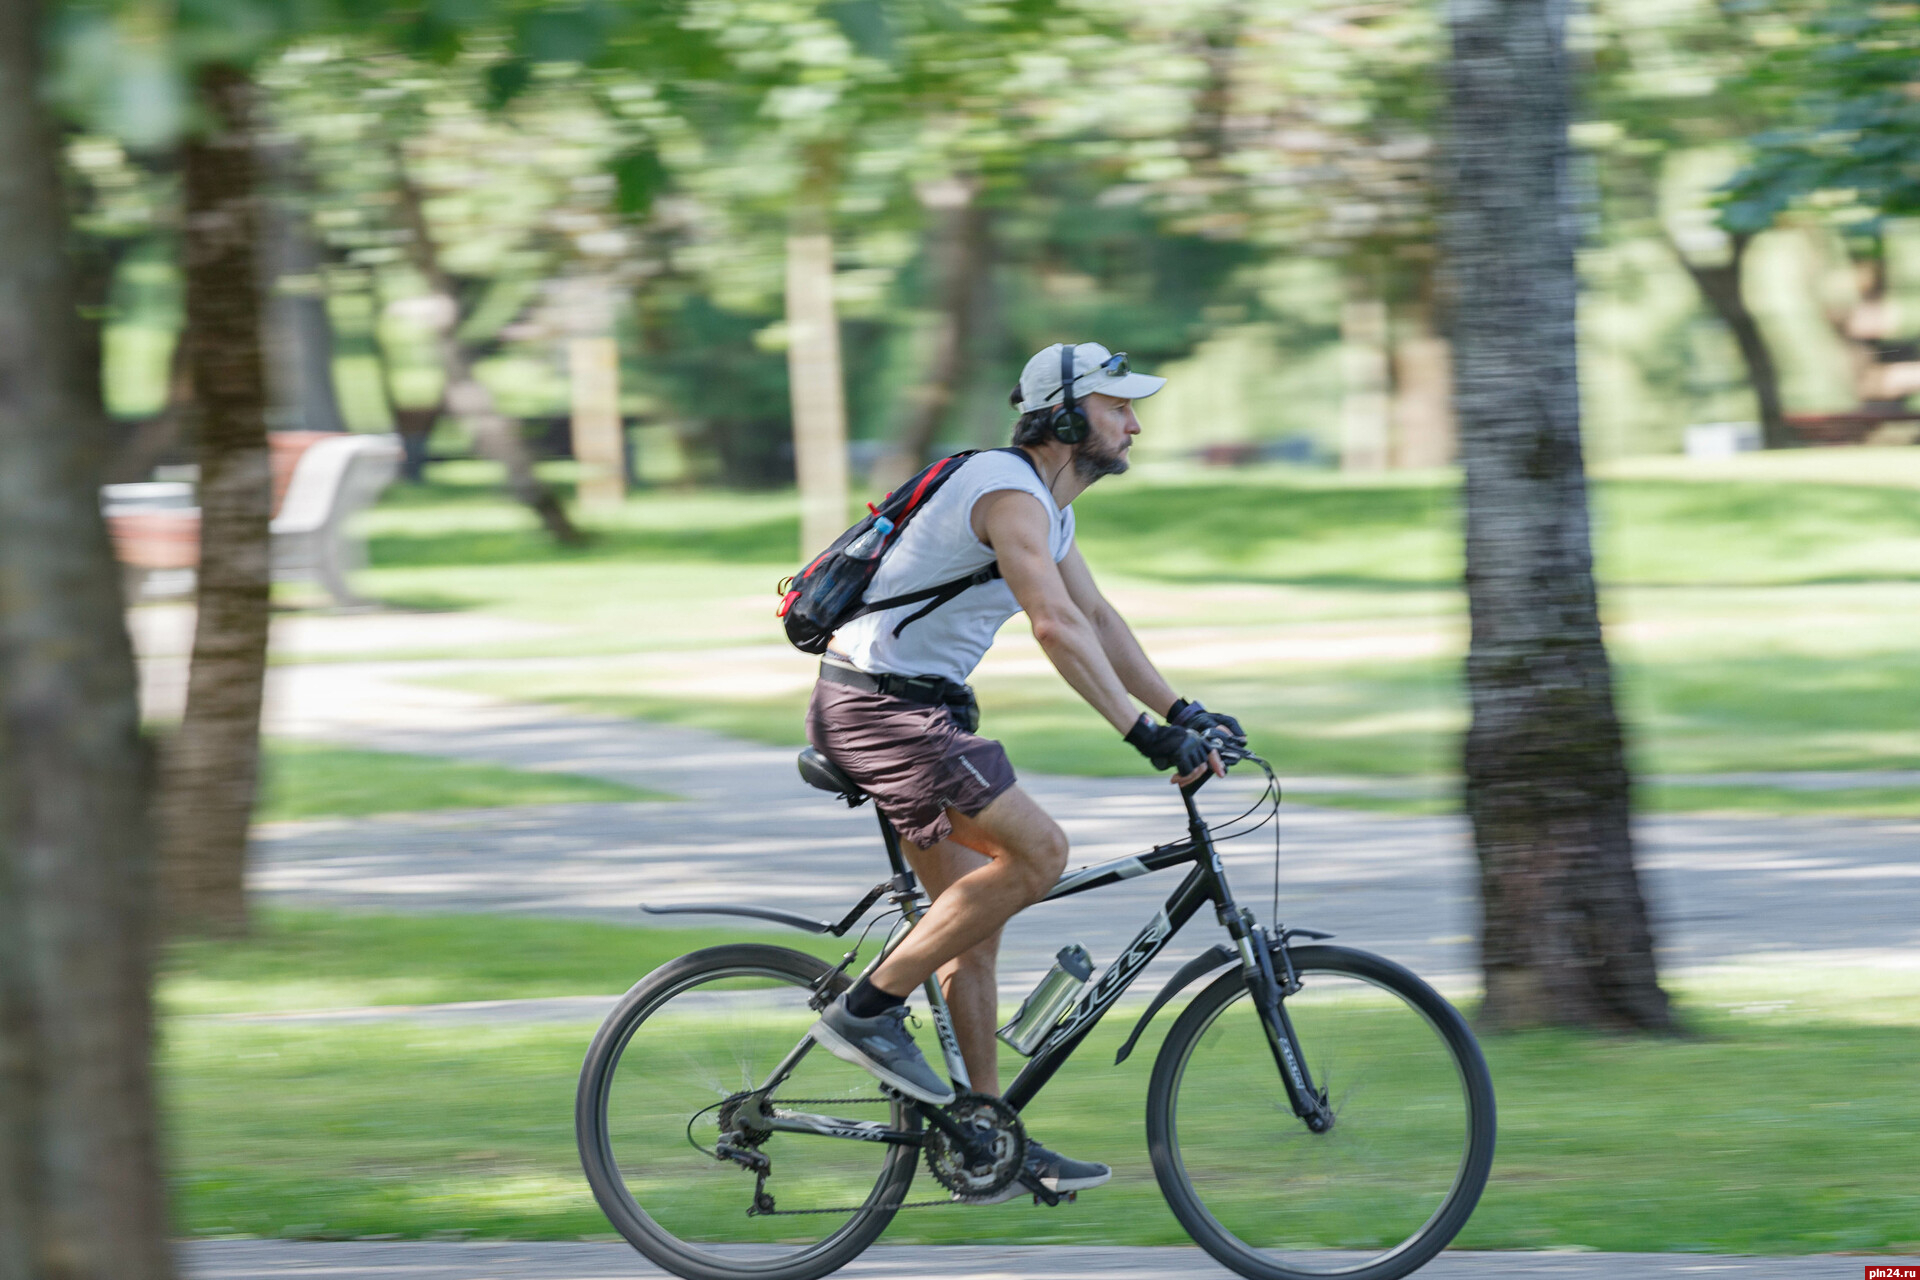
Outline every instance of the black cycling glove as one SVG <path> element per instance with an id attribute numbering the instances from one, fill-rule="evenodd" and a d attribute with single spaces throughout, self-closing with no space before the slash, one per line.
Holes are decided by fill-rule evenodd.
<path id="1" fill-rule="evenodd" d="M 1215 727 L 1223 729 L 1236 745 L 1244 746 L 1247 740 L 1245 732 L 1237 719 L 1224 713 L 1208 711 L 1200 702 L 1178 699 L 1169 710 L 1166 718 L 1168 722 L 1202 734 Z"/>
<path id="2" fill-rule="evenodd" d="M 1212 747 L 1191 729 L 1171 724 L 1155 724 L 1144 712 L 1125 736 L 1125 740 L 1147 758 L 1156 770 L 1171 769 L 1184 776 L 1205 765 Z"/>

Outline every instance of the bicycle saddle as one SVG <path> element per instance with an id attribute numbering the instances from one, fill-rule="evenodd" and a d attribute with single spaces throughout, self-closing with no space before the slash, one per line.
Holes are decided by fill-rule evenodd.
<path id="1" fill-rule="evenodd" d="M 859 806 L 868 798 L 858 785 L 818 750 L 810 746 L 798 754 L 799 773 L 807 784 L 821 790 L 839 794 L 850 808 Z"/>

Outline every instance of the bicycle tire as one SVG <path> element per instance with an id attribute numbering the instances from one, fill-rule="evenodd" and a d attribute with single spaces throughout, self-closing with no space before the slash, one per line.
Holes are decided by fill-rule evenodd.
<path id="1" fill-rule="evenodd" d="M 1443 997 L 1410 971 L 1381 957 L 1344 947 L 1319 945 L 1294 948 L 1290 954 L 1303 988 L 1286 1006 L 1317 1086 L 1327 1089 L 1338 1113 L 1331 1133 L 1315 1136 L 1293 1116 L 1238 968 L 1203 988 L 1175 1022 L 1158 1054 L 1148 1092 L 1147 1129 L 1152 1165 L 1168 1205 L 1195 1242 L 1224 1265 L 1250 1280 L 1397 1280 L 1424 1265 L 1453 1239 L 1476 1207 L 1491 1168 L 1496 1134 L 1495 1097 L 1483 1055 L 1464 1019 Z M 1326 1056 L 1365 1032 L 1379 1045 L 1382 1106 L 1362 1109 L 1346 1133 L 1352 1151 L 1391 1146 L 1397 1134 L 1377 1131 L 1403 1123 L 1394 1116 L 1388 1076 L 1403 1073 L 1407 1035 L 1424 1063 L 1450 1059 L 1460 1085 L 1460 1116 L 1431 1118 L 1407 1109 L 1407 1132 L 1422 1126 L 1444 1135 L 1463 1119 L 1460 1158 L 1444 1196 L 1412 1233 L 1369 1257 L 1356 1257 L 1353 1241 L 1298 1236 L 1274 1246 L 1286 1233 L 1329 1229 L 1331 1211 L 1304 1227 L 1328 1183 L 1311 1168 L 1314 1156 L 1341 1149 L 1305 1145 L 1342 1137 L 1343 1091 L 1353 1082 L 1327 1076 Z M 1212 1185 L 1203 1197 L 1181 1149 L 1179 1109 L 1183 1081 L 1208 1079 L 1193 1066 L 1202 1042 L 1237 1002 L 1246 1004 L 1214 1039 L 1213 1057 L 1230 1063 L 1236 1029 L 1243 1062 L 1256 1051 L 1246 1047 L 1248 1026 L 1258 1038 L 1257 1057 L 1272 1081 L 1265 1108 L 1254 1100 L 1244 1066 L 1220 1068 L 1224 1082 L 1242 1087 L 1232 1100 L 1233 1114 L 1219 1121 L 1221 1134 L 1237 1119 L 1242 1131 L 1221 1141 L 1221 1156 L 1201 1157 L 1225 1175 L 1202 1174 Z M 1301 996 L 1345 987 L 1354 981 L 1396 997 L 1430 1026 L 1439 1046 L 1420 1037 L 1414 1019 L 1397 1016 L 1389 1001 L 1340 1005 L 1328 997 L 1317 1008 Z M 1277 1143 L 1259 1146 L 1260 1122 L 1268 1125 L 1304 1159 L 1289 1160 Z M 1403 1176 L 1394 1160 L 1378 1160 L 1378 1175 L 1361 1173 L 1352 1183 Z M 1435 1064 L 1423 1076 L 1421 1099 L 1432 1099 L 1441 1074 Z M 1377 1187 L 1366 1189 L 1367 1202 L 1392 1210 L 1397 1201 Z M 1192 1105 L 1198 1130 L 1216 1103 L 1196 1097 Z M 1229 1142 L 1242 1144 L 1247 1171 L 1234 1167 Z M 1241 1238 L 1251 1223 L 1270 1240 L 1266 1246 Z M 1241 1234 L 1223 1224 L 1216 1208 L 1232 1217 Z M 1365 1097 L 1370 1085 L 1359 1085 L 1344 1098 Z M 1435 1186 L 1443 1168 L 1434 1158 Z"/>
<path id="2" fill-rule="evenodd" d="M 627 993 L 597 1031 L 583 1063 L 576 1100 L 576 1135 L 586 1179 L 608 1220 L 633 1247 L 661 1268 L 689 1280 L 813 1280 L 834 1271 L 858 1255 L 882 1233 L 905 1198 L 917 1164 L 920 1148 L 813 1138 L 796 1140 L 878 1152 L 879 1175 L 860 1207 L 822 1239 L 778 1256 L 747 1256 L 741 1247 L 683 1238 L 659 1220 L 660 1205 L 651 1214 L 631 1192 L 616 1149 L 609 1107 L 622 1062 L 647 1024 L 674 1000 L 704 986 L 731 983 L 768 983 L 806 989 L 833 969 L 826 961 L 784 947 L 738 943 L 705 949 L 677 958 L 646 976 Z M 919 1114 L 895 1098 L 890 1109 L 893 1127 L 919 1129 Z M 675 1177 L 688 1177 L 680 1170 L 726 1167 L 716 1160 L 676 1153 Z M 828 1070 L 845 1065 L 817 1050 L 806 1056 Z M 830 988 L 835 995 L 850 985 L 844 974 L 837 974 Z M 752 1185 L 752 1173 L 734 1168 L 746 1186 Z M 806 1024 L 785 1041 L 797 1045 Z"/>

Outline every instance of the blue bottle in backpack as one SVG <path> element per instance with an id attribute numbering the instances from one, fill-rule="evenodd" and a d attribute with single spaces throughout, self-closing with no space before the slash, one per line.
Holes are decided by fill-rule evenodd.
<path id="1" fill-rule="evenodd" d="M 815 609 L 822 617 L 836 617 L 854 604 L 870 580 L 871 575 L 869 571 L 839 573 L 823 584 Z M 882 553 L 886 539 L 895 527 L 893 521 L 885 517 L 877 517 L 865 533 L 841 549 L 840 554 L 848 560 L 864 562 L 876 560 Z"/>

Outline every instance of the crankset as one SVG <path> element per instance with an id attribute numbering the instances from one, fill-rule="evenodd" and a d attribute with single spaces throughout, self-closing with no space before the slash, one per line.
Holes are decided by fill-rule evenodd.
<path id="1" fill-rule="evenodd" d="M 945 1114 L 974 1140 L 975 1152 L 967 1152 L 938 1126 L 929 1130 L 924 1143 L 927 1167 L 934 1178 L 963 1202 L 994 1198 L 1014 1184 L 1024 1169 L 1028 1141 L 1017 1111 L 997 1097 L 966 1091 L 945 1109 Z"/>

